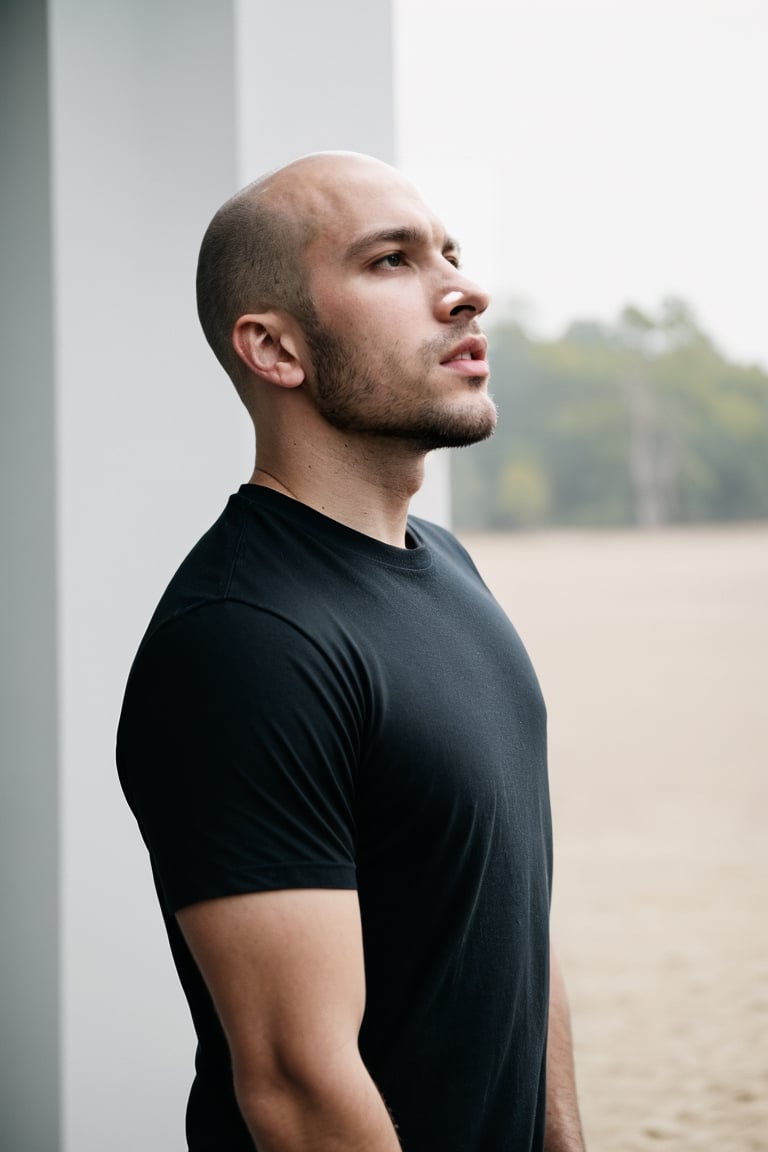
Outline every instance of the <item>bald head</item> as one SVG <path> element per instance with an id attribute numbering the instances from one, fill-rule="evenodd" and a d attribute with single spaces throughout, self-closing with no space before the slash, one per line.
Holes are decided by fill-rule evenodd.
<path id="1" fill-rule="evenodd" d="M 239 316 L 276 309 L 287 312 L 306 325 L 314 320 L 314 309 L 304 259 L 306 250 L 332 211 L 335 191 L 344 187 L 346 173 L 393 169 L 379 161 L 357 153 L 317 153 L 301 158 L 255 181 L 227 201 L 212 219 L 201 244 L 197 273 L 197 306 L 202 329 L 217 358 L 237 385 L 243 368 L 232 346 L 232 331 Z"/>

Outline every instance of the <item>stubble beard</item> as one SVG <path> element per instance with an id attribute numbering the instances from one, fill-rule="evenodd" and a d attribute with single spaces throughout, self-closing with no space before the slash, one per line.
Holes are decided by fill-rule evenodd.
<path id="1" fill-rule="evenodd" d="M 315 399 L 319 413 L 330 425 L 341 431 L 404 440 L 425 452 L 440 448 L 463 447 L 483 441 L 491 436 L 496 426 L 496 408 L 489 396 L 485 396 L 487 403 L 481 406 L 469 403 L 463 408 L 441 408 L 434 403 L 408 406 L 398 402 L 383 403 L 379 395 L 382 384 L 364 367 L 364 353 L 321 324 L 316 317 L 304 316 L 304 333 L 313 359 Z M 445 350 L 443 340 L 425 343 L 421 351 L 424 379 Z M 485 383 L 484 377 L 466 378 L 467 387 L 480 389 Z"/>

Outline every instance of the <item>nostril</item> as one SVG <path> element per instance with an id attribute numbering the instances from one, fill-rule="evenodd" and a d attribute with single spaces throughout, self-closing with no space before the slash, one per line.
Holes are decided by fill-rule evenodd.
<path id="1" fill-rule="evenodd" d="M 467 310 L 473 313 L 476 312 L 475 306 L 470 303 L 465 303 L 455 306 L 450 312 L 450 316 L 455 316 L 459 314 L 462 310 Z"/>

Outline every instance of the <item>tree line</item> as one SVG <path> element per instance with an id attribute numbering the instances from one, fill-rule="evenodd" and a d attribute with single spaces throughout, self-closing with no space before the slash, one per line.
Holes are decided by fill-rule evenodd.
<path id="1" fill-rule="evenodd" d="M 457 529 L 503 530 L 547 526 L 639 526 L 768 518 L 768 374 L 758 367 L 729 362 L 699 325 L 687 303 L 668 297 L 653 314 L 627 306 L 613 324 L 574 321 L 559 340 L 533 339 L 514 319 L 497 324 L 489 333 L 493 393 L 500 411 L 498 430 L 488 442 L 454 453 L 452 468 L 453 518 Z"/>

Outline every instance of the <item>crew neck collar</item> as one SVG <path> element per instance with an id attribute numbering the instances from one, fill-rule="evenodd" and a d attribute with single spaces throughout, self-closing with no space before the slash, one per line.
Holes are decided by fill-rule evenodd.
<path id="1" fill-rule="evenodd" d="M 431 555 L 416 522 L 409 516 L 407 524 L 406 537 L 409 542 L 408 546 L 401 548 L 381 541 L 346 525 L 289 496 L 262 485 L 246 483 L 240 486 L 237 494 L 253 506 L 268 510 L 270 514 L 279 515 L 299 526 L 302 530 L 337 546 L 364 556 L 373 561 L 401 568 L 418 569 L 429 567 L 431 563 Z"/>

